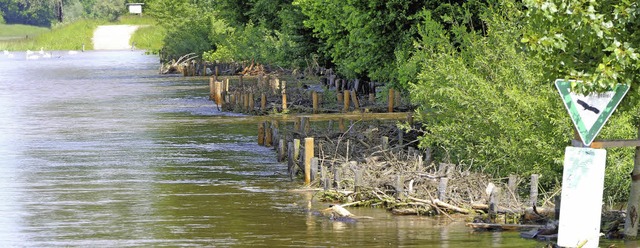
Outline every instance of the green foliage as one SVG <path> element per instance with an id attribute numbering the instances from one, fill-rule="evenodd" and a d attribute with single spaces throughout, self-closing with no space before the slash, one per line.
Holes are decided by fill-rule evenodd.
<path id="1" fill-rule="evenodd" d="M 413 34 L 413 16 L 424 6 L 422 1 L 395 0 L 391 1 L 369 1 L 365 2 L 354 0 L 339 1 L 331 0 L 324 1 L 302 0 L 297 0 L 293 3 L 300 6 L 303 13 L 310 18 L 304 22 L 307 27 L 312 28 L 316 36 L 325 42 L 321 49 L 338 67 L 339 72 L 349 78 L 362 77 L 369 77 L 375 80 L 389 80 L 395 78 L 395 64 L 393 59 L 396 51 L 408 48 L 410 39 Z"/>
<path id="2" fill-rule="evenodd" d="M 214 4 L 214 0 L 202 0 L 196 1 L 180 0 L 176 1 L 170 0 L 155 0 L 147 2 L 148 9 L 148 13 L 157 20 L 159 26 L 165 30 L 166 34 L 163 41 L 164 46 L 161 50 L 160 55 L 163 60 L 169 60 L 191 52 L 201 54 L 212 49 L 212 43 L 209 37 L 211 29 L 211 21 L 214 15 L 212 7 Z"/>
<path id="3" fill-rule="evenodd" d="M 454 23 L 448 31 L 427 12 L 423 16 L 424 22 L 418 25 L 419 39 L 414 43 L 415 51 L 406 63 L 399 60 L 405 75 L 417 74 L 417 80 L 409 83 L 412 101 L 418 105 L 417 116 L 424 124 L 425 135 L 420 138 L 420 146 L 434 148 L 439 159 L 468 165 L 496 176 L 503 176 L 511 173 L 524 174 L 537 173 L 542 174 L 544 183 L 548 185 L 555 182 L 561 172 L 562 152 L 570 139 L 571 127 L 555 88 L 542 80 L 544 72 L 541 61 L 531 57 L 519 50 L 518 39 L 521 28 L 517 21 L 523 17 L 511 2 L 503 6 L 487 9 L 482 18 L 486 26 L 485 35 L 474 32 L 467 26 Z"/>
<path id="4" fill-rule="evenodd" d="M 0 24 L 0 40 L 7 39 L 26 38 L 27 36 L 34 37 L 38 35 L 49 31 L 48 28 L 33 26 L 18 24 L 10 24 L 6 25 L 4 24 Z"/>
<path id="5" fill-rule="evenodd" d="M 121 14 L 125 13 L 125 0 L 102 0 L 94 2 L 89 13 L 90 17 L 97 19 L 106 19 L 109 21 L 116 21 Z"/>
<path id="6" fill-rule="evenodd" d="M 152 54 L 158 54 L 164 45 L 163 41 L 165 36 L 165 31 L 162 27 L 156 26 L 146 26 L 138 29 L 131 37 L 131 41 L 137 49 L 143 49 Z"/>
<path id="7" fill-rule="evenodd" d="M 0 0 L 0 11 L 3 12 L 4 19 L 10 24 L 22 24 L 49 27 L 55 18 L 55 12 L 54 14 L 55 5 L 54 1 L 42 0 L 33 0 L 29 1 L 19 0 Z"/>
<path id="8" fill-rule="evenodd" d="M 640 41 L 639 24 L 640 10 L 637 1 L 601 1 L 579 0 L 566 1 L 556 0 L 547 0 L 541 1 L 525 0 L 528 11 L 526 20 L 528 24 L 521 41 L 527 44 L 529 48 L 537 53 L 548 65 L 549 75 L 548 79 L 565 78 L 581 80 L 586 82 L 573 90 L 585 93 L 606 91 L 618 83 L 633 84 L 638 82 L 637 74 L 639 67 L 639 55 L 636 49 Z"/>

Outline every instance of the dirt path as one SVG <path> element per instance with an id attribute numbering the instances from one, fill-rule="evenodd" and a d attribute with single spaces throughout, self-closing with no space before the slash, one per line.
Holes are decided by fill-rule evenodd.
<path id="1" fill-rule="evenodd" d="M 131 44 L 130 46 L 129 41 L 132 35 L 140 26 L 132 25 L 104 25 L 98 27 L 94 32 L 93 38 L 94 50 L 122 50 L 131 49 Z"/>

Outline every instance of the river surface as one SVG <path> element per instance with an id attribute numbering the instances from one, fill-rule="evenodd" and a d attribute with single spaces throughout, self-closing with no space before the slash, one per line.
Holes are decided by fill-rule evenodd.
<path id="1" fill-rule="evenodd" d="M 288 247 L 542 247 L 545 243 L 522 239 L 514 232 L 473 232 L 460 221 L 451 221 L 445 217 L 392 216 L 382 209 L 351 209 L 355 214 L 375 217 L 354 223 L 332 221 L 312 213 L 328 205 L 313 201 L 310 193 L 293 192 L 301 183 L 287 180 L 285 164 L 275 162 L 273 150 L 256 145 L 257 125 L 233 121 L 239 117 L 218 111 L 208 99 L 208 82 L 202 79 L 158 75 L 158 58 L 135 51 L 115 52 L 89 52 L 72 55 L 59 52 L 52 59 L 26 60 L 23 52 L 12 59 L 0 56 L 0 247 L 7 247 L 242 247 L 251 246 Z"/>

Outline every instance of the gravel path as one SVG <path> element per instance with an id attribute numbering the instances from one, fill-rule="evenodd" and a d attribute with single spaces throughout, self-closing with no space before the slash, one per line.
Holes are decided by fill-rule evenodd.
<path id="1" fill-rule="evenodd" d="M 132 35 L 139 27 L 135 25 L 104 25 L 99 27 L 94 31 L 93 40 L 94 50 L 122 50 L 131 49 L 131 44 L 130 46 L 129 41 Z"/>

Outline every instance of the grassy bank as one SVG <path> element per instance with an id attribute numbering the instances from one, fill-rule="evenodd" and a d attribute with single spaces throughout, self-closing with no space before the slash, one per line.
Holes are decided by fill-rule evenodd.
<path id="1" fill-rule="evenodd" d="M 51 31 L 47 28 L 34 26 L 18 24 L 0 24 L 0 41 L 14 40 L 21 39 L 25 39 L 29 37 L 34 37 L 39 35 Z"/>
<path id="2" fill-rule="evenodd" d="M 104 24 L 104 21 L 94 20 L 80 20 L 72 23 L 53 27 L 50 32 L 40 32 L 37 36 L 26 39 L 0 41 L 0 50 L 36 50 L 43 48 L 46 50 L 81 50 L 84 43 L 85 49 L 89 50 L 93 48 L 91 39 L 92 39 L 94 29 L 99 25 Z M 12 36 L 10 32 L 7 36 Z M 16 30 L 14 33 L 18 33 Z"/>
<path id="3" fill-rule="evenodd" d="M 147 52 L 153 54 L 157 54 L 158 52 L 164 45 L 163 41 L 165 34 L 165 30 L 159 26 L 157 24 L 156 20 L 150 17 L 142 16 L 138 16 L 133 15 L 129 16 L 121 16 L 116 24 L 138 25 L 142 26 L 133 35 L 129 43 L 134 43 L 136 48 L 139 49 L 147 50 Z"/>

